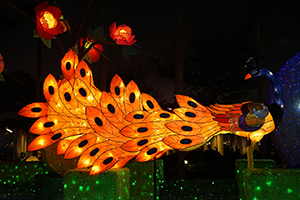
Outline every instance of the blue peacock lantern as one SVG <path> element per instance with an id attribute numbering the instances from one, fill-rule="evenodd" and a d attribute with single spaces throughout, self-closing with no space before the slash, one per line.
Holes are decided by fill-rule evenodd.
<path id="1" fill-rule="evenodd" d="M 300 53 L 296 53 L 284 66 L 280 67 L 277 73 L 277 77 L 279 81 L 282 88 L 284 97 L 285 105 L 285 111 L 281 122 L 277 129 L 271 135 L 274 144 L 282 159 L 287 167 L 300 167 L 300 145 L 299 141 L 300 137 L 300 92 Z M 270 89 L 270 102 L 274 102 L 274 97 L 275 95 L 274 90 Z"/>

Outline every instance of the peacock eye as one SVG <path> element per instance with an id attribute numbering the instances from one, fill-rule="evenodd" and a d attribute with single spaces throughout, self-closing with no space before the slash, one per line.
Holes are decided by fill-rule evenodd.
<path id="1" fill-rule="evenodd" d="M 262 69 L 259 68 L 255 69 L 255 70 L 252 74 L 252 76 L 255 76 L 259 74 L 261 70 Z"/>

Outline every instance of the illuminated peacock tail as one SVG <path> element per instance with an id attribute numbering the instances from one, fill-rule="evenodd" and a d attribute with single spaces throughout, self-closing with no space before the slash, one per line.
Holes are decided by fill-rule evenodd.
<path id="1" fill-rule="evenodd" d="M 63 80 L 57 82 L 51 74 L 45 79 L 43 89 L 46 102 L 40 102 L 29 104 L 19 111 L 19 115 L 35 118 L 39 118 L 31 127 L 30 132 L 38 135 L 28 147 L 28 151 L 33 151 L 45 148 L 58 141 L 57 150 L 57 155 L 64 154 L 65 159 L 79 157 L 77 168 L 90 168 L 90 175 L 99 174 L 111 168 L 121 168 L 130 160 L 135 157 L 136 161 L 141 162 L 152 160 L 160 157 L 169 150 L 176 149 L 186 151 L 198 148 L 215 135 L 226 133 L 234 133 L 248 138 L 249 132 L 238 127 L 239 119 L 243 114 L 239 109 L 244 104 L 224 105 L 217 105 L 209 107 L 202 106 L 192 98 L 181 95 L 175 96 L 180 107 L 175 109 L 173 114 L 162 109 L 154 98 L 146 94 L 141 94 L 137 85 L 132 81 L 126 86 L 118 75 L 112 79 L 109 92 L 102 92 L 95 87 L 90 69 L 84 61 L 79 61 L 75 52 L 70 50 L 61 61 L 61 69 L 64 76 Z M 251 133 L 267 134 L 266 123 L 260 123 L 259 128 Z M 265 121 L 272 121 L 270 114 Z"/>

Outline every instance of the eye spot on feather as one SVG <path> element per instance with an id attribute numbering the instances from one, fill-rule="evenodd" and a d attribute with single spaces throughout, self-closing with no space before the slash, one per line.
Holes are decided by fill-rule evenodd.
<path id="1" fill-rule="evenodd" d="M 37 113 L 42 111 L 42 109 L 38 107 L 34 107 L 36 108 L 32 108 L 31 111 L 32 112 L 33 112 Z"/>
<path id="2" fill-rule="evenodd" d="M 94 156 L 99 152 L 99 148 L 97 148 L 93 149 L 90 153 L 90 156 Z"/>
<path id="3" fill-rule="evenodd" d="M 113 157 L 110 157 L 108 158 L 103 161 L 104 166 L 105 165 L 106 165 L 112 162 L 113 161 Z"/>
<path id="4" fill-rule="evenodd" d="M 133 118 L 136 119 L 143 119 L 144 117 L 144 115 L 140 114 L 137 114 L 133 115 Z"/>
<path id="5" fill-rule="evenodd" d="M 49 86 L 48 89 L 49 94 L 52 95 L 54 94 L 54 90 L 53 86 Z"/>
<path id="6" fill-rule="evenodd" d="M 80 68 L 80 73 L 81 77 L 85 77 L 86 73 L 84 68 L 82 68 L 81 70 Z"/>
<path id="7" fill-rule="evenodd" d="M 130 103 L 134 103 L 135 99 L 135 97 L 136 97 L 134 92 L 130 93 L 130 96 L 129 97 Z"/>
<path id="8" fill-rule="evenodd" d="M 102 125 L 103 127 L 103 121 L 98 117 L 97 116 L 94 120 L 97 125 L 101 127 Z"/>
<path id="9" fill-rule="evenodd" d="M 192 112 L 185 112 L 185 115 L 188 117 L 195 118 L 196 116 L 196 114 Z"/>
<path id="10" fill-rule="evenodd" d="M 121 87 L 117 86 L 115 88 L 115 93 L 116 95 L 120 95 L 120 88 Z"/>
<path id="11" fill-rule="evenodd" d="M 62 134 L 60 133 L 58 133 L 54 135 L 51 137 L 51 140 L 56 140 L 60 138 L 61 138 Z"/>
<path id="12" fill-rule="evenodd" d="M 157 152 L 157 148 L 151 148 L 153 149 L 149 149 L 147 152 L 148 155 L 151 155 Z"/>
<path id="13" fill-rule="evenodd" d="M 188 139 L 184 139 L 180 140 L 180 143 L 183 144 L 188 144 L 192 143 L 192 140 Z"/>
<path id="14" fill-rule="evenodd" d="M 70 71 L 69 70 L 71 69 L 71 64 L 72 63 L 68 62 L 66 64 L 66 70 Z"/>
<path id="15" fill-rule="evenodd" d="M 147 132 L 148 130 L 148 128 L 146 127 L 141 127 L 136 130 L 140 133 Z"/>
<path id="16" fill-rule="evenodd" d="M 180 128 L 184 131 L 192 131 L 194 129 L 192 127 L 188 126 L 183 126 Z"/>
<path id="17" fill-rule="evenodd" d="M 71 96 L 67 91 L 64 95 L 65 100 L 68 102 L 72 101 L 71 100 Z"/>
<path id="18" fill-rule="evenodd" d="M 81 141 L 78 145 L 78 147 L 82 148 L 83 147 L 88 144 L 88 140 L 85 140 Z"/>
<path id="19" fill-rule="evenodd" d="M 137 144 L 138 146 L 142 146 L 148 143 L 148 140 L 146 139 L 142 139 L 144 140 L 140 140 Z"/>
<path id="20" fill-rule="evenodd" d="M 192 107 L 195 108 L 197 108 L 197 104 L 196 103 L 192 101 L 188 101 L 187 104 Z"/>
<path id="21" fill-rule="evenodd" d="M 169 118 L 170 116 L 170 114 L 166 113 L 161 113 L 159 116 L 162 118 Z"/>
<path id="22" fill-rule="evenodd" d="M 108 109 L 110 113 L 114 114 L 115 113 L 115 109 L 113 105 L 109 104 L 107 105 L 107 109 Z"/>
<path id="23" fill-rule="evenodd" d="M 154 108 L 154 104 L 149 100 L 147 100 L 146 103 L 150 109 L 153 109 Z"/>
<path id="24" fill-rule="evenodd" d="M 87 94 L 85 89 L 81 88 L 80 87 L 79 92 L 83 97 L 86 97 Z"/>
<path id="25" fill-rule="evenodd" d="M 49 128 L 53 126 L 54 124 L 54 122 L 46 122 L 45 124 L 44 122 L 44 127 L 47 128 Z"/>

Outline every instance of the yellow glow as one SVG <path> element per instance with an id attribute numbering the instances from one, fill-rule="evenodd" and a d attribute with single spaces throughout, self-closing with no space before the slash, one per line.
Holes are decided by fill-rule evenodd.
<path id="1" fill-rule="evenodd" d="M 119 33 L 123 33 L 126 34 L 127 32 L 127 31 L 123 29 L 119 31 L 121 32 Z"/>
<path id="2" fill-rule="evenodd" d="M 44 145 L 44 141 L 45 142 L 42 138 L 40 141 L 39 139 L 39 144 L 42 145 Z"/>
<path id="3" fill-rule="evenodd" d="M 84 163 L 86 164 L 84 165 L 88 165 L 86 166 L 90 165 L 90 161 L 88 160 L 87 159 Z"/>
<path id="4" fill-rule="evenodd" d="M 82 149 L 79 148 L 75 151 L 77 151 L 77 153 L 81 154 L 82 153 Z"/>
<path id="5" fill-rule="evenodd" d="M 257 131 L 250 133 L 250 137 L 251 141 L 258 142 L 262 139 L 264 135 L 264 131 L 260 130 L 257 130 Z"/>
<path id="6" fill-rule="evenodd" d="M 56 27 L 57 25 L 57 20 L 56 20 L 51 12 L 45 11 L 43 15 L 40 19 L 40 21 L 43 27 L 46 28 L 51 29 Z"/>

